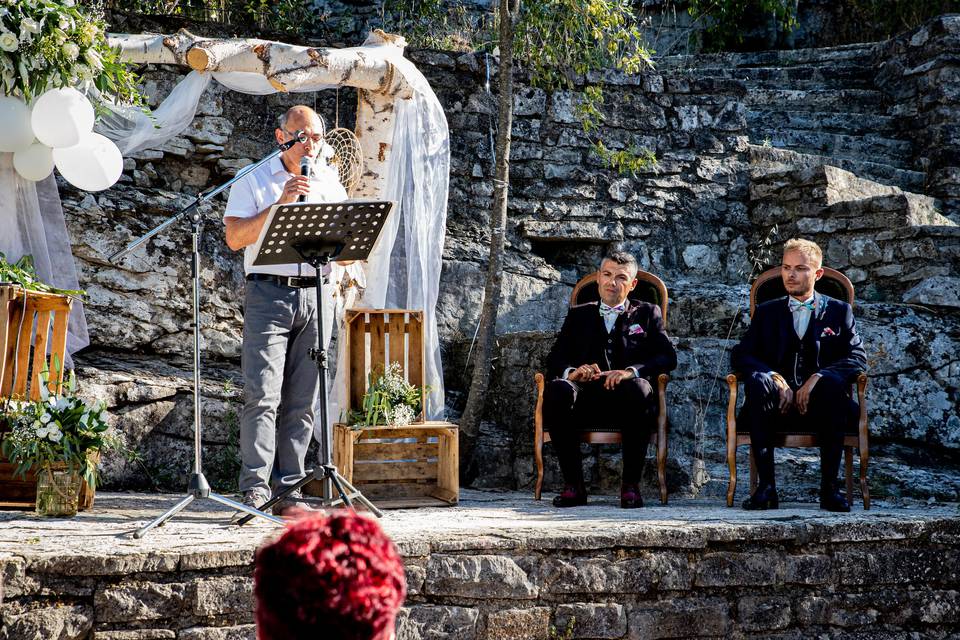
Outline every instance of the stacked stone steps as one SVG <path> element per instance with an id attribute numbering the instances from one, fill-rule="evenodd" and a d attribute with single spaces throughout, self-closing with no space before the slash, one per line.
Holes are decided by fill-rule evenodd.
<path id="1" fill-rule="evenodd" d="M 792 167 L 781 161 L 766 162 L 763 150 L 759 149 L 751 157 L 750 217 L 762 237 L 776 229 L 780 238 L 799 235 L 813 239 L 826 249 L 825 263 L 843 271 L 858 287 L 858 297 L 869 300 L 924 302 L 925 291 L 947 283 L 960 274 L 960 227 L 939 212 L 937 200 L 859 177 L 847 171 L 826 164 Z"/>
<path id="2" fill-rule="evenodd" d="M 809 130 L 850 135 L 871 135 L 893 138 L 896 132 L 896 119 L 890 116 L 867 113 L 857 113 L 850 111 L 820 111 L 798 110 L 773 111 L 753 108 L 746 111 L 746 118 L 755 126 L 771 132 L 780 128 L 794 130 Z"/>
<path id="3" fill-rule="evenodd" d="M 749 149 L 752 163 L 755 167 L 759 162 L 766 166 L 784 169 L 828 165 L 840 168 L 859 176 L 864 176 L 877 183 L 885 185 L 894 185 L 907 191 L 916 192 L 923 192 L 926 175 L 922 172 L 900 168 L 872 161 L 843 158 L 833 158 L 825 155 L 809 153 L 759 144 L 751 144 Z"/>
<path id="4" fill-rule="evenodd" d="M 897 120 L 889 112 L 883 94 L 876 85 L 877 44 L 857 44 L 835 48 L 717 54 L 693 58 L 675 57 L 661 61 L 660 68 L 694 77 L 716 78 L 739 82 L 745 88 L 741 99 L 746 107 L 746 118 L 750 142 L 818 157 L 803 164 L 822 162 L 847 169 L 878 182 L 916 191 L 923 191 L 923 174 L 915 171 L 913 144 L 898 131 Z"/>

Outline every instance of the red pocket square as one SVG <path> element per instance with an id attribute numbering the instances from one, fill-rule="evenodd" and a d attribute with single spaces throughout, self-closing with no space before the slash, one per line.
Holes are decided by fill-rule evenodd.
<path id="1" fill-rule="evenodd" d="M 820 338 L 821 337 L 827 337 L 836 336 L 837 334 L 836 332 L 829 327 L 825 327 L 822 331 Z"/>

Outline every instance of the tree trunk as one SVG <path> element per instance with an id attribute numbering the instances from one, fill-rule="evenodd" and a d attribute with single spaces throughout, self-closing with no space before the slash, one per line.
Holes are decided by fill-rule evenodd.
<path id="1" fill-rule="evenodd" d="M 403 38 L 374 29 L 364 46 L 340 49 L 313 48 L 260 40 L 228 39 L 214 39 L 196 36 L 184 29 L 173 35 L 137 34 L 108 34 L 108 41 L 111 46 L 120 48 L 122 60 L 133 63 L 172 64 L 188 67 L 200 72 L 247 72 L 261 74 L 279 91 L 292 91 L 321 84 L 356 87 L 358 91 L 358 105 L 355 132 L 363 152 L 364 166 L 360 182 L 349 196 L 359 198 L 378 198 L 385 186 L 386 169 L 392 158 L 392 143 L 395 125 L 395 101 L 413 97 L 412 89 L 394 65 L 378 56 L 364 55 L 373 47 L 397 47 L 402 51 L 406 44 Z"/>
<path id="2" fill-rule="evenodd" d="M 509 170 L 513 101 L 513 55 L 514 23 L 519 12 L 520 0 L 499 0 L 499 44 L 500 54 L 498 98 L 498 128 L 495 147 L 496 161 L 494 184 L 494 196 L 490 213 L 490 251 L 472 377 L 465 409 L 460 420 L 462 459 L 470 465 L 472 449 L 479 431 L 489 385 L 497 319 L 502 287 L 508 200 Z"/>

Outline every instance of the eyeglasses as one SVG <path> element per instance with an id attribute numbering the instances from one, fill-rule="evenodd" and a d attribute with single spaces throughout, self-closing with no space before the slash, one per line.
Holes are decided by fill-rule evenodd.
<path id="1" fill-rule="evenodd" d="M 321 144 L 324 139 L 323 135 L 319 134 L 315 134 L 306 137 L 312 144 L 317 145 Z M 296 132 L 291 132 L 285 129 L 281 129 L 290 136 L 293 137 L 296 135 Z"/>

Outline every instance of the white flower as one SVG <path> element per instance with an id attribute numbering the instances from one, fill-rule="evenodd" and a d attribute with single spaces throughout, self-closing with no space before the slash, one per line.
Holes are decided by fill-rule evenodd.
<path id="1" fill-rule="evenodd" d="M 100 55 L 97 51 L 90 47 L 85 53 L 85 57 L 88 63 L 93 70 L 98 71 L 103 68 L 102 60 Z"/>
<path id="2" fill-rule="evenodd" d="M 61 396 L 56 399 L 56 407 L 58 411 L 62 411 L 71 408 L 72 402 L 71 398 Z"/>
<path id="3" fill-rule="evenodd" d="M 80 53 L 80 49 L 78 45 L 72 42 L 67 42 L 63 45 L 62 50 L 64 54 L 68 59 L 68 60 L 73 61 L 77 59 Z"/>
<path id="4" fill-rule="evenodd" d="M 50 414 L 45 412 L 40 418 L 40 422 L 44 424 L 45 424 L 49 423 L 52 417 Z"/>
<path id="5" fill-rule="evenodd" d="M 3 30 L 5 31 L 0 32 L 0 49 L 9 52 L 17 51 L 19 44 L 19 40 L 16 35 L 9 31 Z"/>
<path id="6" fill-rule="evenodd" d="M 74 0 L 61 0 L 61 2 L 64 6 L 68 8 L 73 7 L 75 3 Z"/>
<path id="7" fill-rule="evenodd" d="M 83 27 L 80 33 L 80 38 L 82 43 L 87 46 L 91 45 L 99 34 L 99 30 L 95 23 L 86 23 Z"/>
<path id="8" fill-rule="evenodd" d="M 94 74 L 90 67 L 82 63 L 75 65 L 74 72 L 80 80 L 91 80 Z"/>
<path id="9" fill-rule="evenodd" d="M 31 18 L 24 17 L 21 21 L 21 29 L 33 34 L 39 33 L 41 29 L 41 24 L 35 20 Z"/>
<path id="10" fill-rule="evenodd" d="M 62 439 L 63 435 L 62 431 L 54 427 L 51 430 L 48 437 L 49 440 L 56 443 Z"/>

